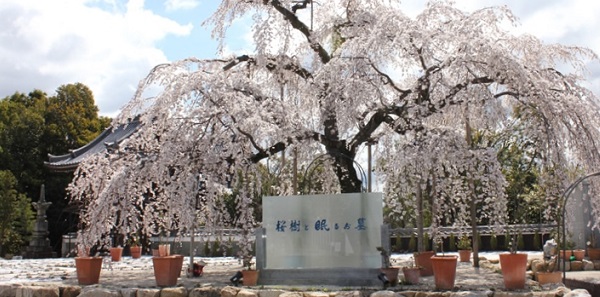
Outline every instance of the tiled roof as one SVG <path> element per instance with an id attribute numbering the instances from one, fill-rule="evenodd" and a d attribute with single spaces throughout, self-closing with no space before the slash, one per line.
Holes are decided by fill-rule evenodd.
<path id="1" fill-rule="evenodd" d="M 140 121 L 134 120 L 135 121 L 115 127 L 110 127 L 103 131 L 99 136 L 89 143 L 80 148 L 74 150 L 70 150 L 70 154 L 61 155 L 57 156 L 49 154 L 49 161 L 45 162 L 44 163 L 46 167 L 54 171 L 74 171 L 81 161 L 94 154 L 105 151 L 108 145 L 117 144 L 125 139 L 135 132 L 140 125 Z"/>

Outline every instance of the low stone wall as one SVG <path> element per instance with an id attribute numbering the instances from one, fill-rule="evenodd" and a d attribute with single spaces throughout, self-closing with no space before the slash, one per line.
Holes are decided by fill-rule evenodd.
<path id="1" fill-rule="evenodd" d="M 375 290 L 371 289 L 359 290 L 324 291 L 308 291 L 273 289 L 256 289 L 227 286 L 222 288 L 210 287 L 204 287 L 187 289 L 183 287 L 155 288 L 135 288 L 109 289 L 96 286 L 81 287 L 77 286 L 52 286 L 18 285 L 12 284 L 4 285 L 0 284 L 0 297 L 123 297 L 555 297 L 580 297 L 591 296 L 585 289 L 570 290 L 564 287 L 558 287 L 548 291 L 476 291 L 452 291 L 440 292 Z"/>

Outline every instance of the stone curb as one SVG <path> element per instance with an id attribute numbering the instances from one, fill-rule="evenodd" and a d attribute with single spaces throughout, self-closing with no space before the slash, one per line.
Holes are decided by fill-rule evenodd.
<path id="1" fill-rule="evenodd" d="M 444 292 L 434 291 L 403 291 L 381 290 L 357 290 L 324 292 L 318 291 L 290 291 L 279 289 L 256 289 L 227 286 L 222 288 L 212 287 L 203 287 L 188 289 L 181 287 L 172 287 L 159 289 L 133 288 L 110 289 L 92 286 L 82 288 L 78 286 L 33 285 L 0 284 L 0 297 L 130 297 L 559 297 L 576 296 L 580 297 L 591 296 L 586 290 L 572 290 L 561 286 L 548 291 L 479 291 L 448 291 Z"/>

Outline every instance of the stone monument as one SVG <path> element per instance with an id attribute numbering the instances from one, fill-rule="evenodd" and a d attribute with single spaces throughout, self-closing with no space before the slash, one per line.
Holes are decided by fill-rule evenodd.
<path id="1" fill-rule="evenodd" d="M 37 211 L 35 223 L 31 240 L 29 245 L 26 250 L 24 257 L 27 258 L 51 258 L 56 257 L 56 252 L 53 252 L 48 237 L 47 239 L 48 231 L 48 223 L 46 219 L 46 211 L 52 203 L 45 200 L 45 186 L 41 184 L 40 195 L 38 202 L 33 202 L 32 204 Z"/>
<path id="2" fill-rule="evenodd" d="M 276 197 L 272 196 L 263 197 L 263 228 L 257 229 L 256 250 L 256 267 L 259 272 L 259 285 L 325 285 L 348 286 L 370 286 L 382 284 L 377 277 L 381 267 L 381 255 L 377 248 L 382 247 L 389 251 L 389 237 L 383 224 L 383 202 L 381 193 L 351 193 L 332 195 L 311 195 Z"/>

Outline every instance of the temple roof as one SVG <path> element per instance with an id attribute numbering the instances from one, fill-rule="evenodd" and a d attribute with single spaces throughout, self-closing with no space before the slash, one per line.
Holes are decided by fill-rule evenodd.
<path id="1" fill-rule="evenodd" d="M 100 152 L 106 151 L 108 146 L 118 144 L 127 138 L 136 131 L 140 124 L 139 120 L 135 120 L 127 124 L 120 125 L 116 127 L 110 127 L 106 129 L 97 137 L 89 143 L 77 149 L 72 150 L 67 154 L 58 156 L 49 154 L 49 161 L 44 163 L 46 167 L 53 171 L 66 172 L 75 170 L 79 164 L 81 162 L 88 157 Z"/>

